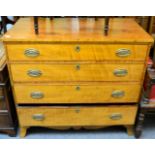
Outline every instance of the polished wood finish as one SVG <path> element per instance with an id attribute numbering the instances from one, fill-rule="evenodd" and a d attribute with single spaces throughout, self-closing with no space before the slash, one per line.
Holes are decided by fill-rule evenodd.
<path id="1" fill-rule="evenodd" d="M 73 43 L 83 42 L 90 43 L 88 42 L 113 43 L 117 43 L 144 44 L 152 44 L 153 40 L 149 35 L 148 33 L 147 33 L 141 28 L 139 26 L 133 19 L 128 19 L 124 18 L 122 19 L 114 18 L 110 19 L 109 24 L 110 28 L 108 36 L 103 35 L 103 28 L 105 20 L 102 18 L 95 21 L 95 19 L 85 18 L 79 19 L 81 18 L 55 18 L 51 20 L 48 18 L 39 18 L 39 26 L 40 31 L 39 36 L 35 34 L 33 26 L 34 26 L 33 22 L 33 18 L 19 18 L 21 19 L 17 21 L 15 26 L 8 32 L 3 36 L 2 40 L 5 42 L 30 42 L 28 43 L 35 42 L 42 42 L 40 43 L 49 42 L 54 42 L 58 43 L 67 42 L 75 42 Z"/>
<path id="2" fill-rule="evenodd" d="M 128 135 L 130 136 L 134 135 L 134 129 L 133 125 L 127 125 L 126 127 Z"/>
<path id="3" fill-rule="evenodd" d="M 16 134 L 17 120 L 15 108 L 13 99 L 12 94 L 12 92 L 10 86 L 10 82 L 8 74 L 8 70 L 6 64 L 6 60 L 5 51 L 2 43 L 0 43 L 0 132 L 6 133 L 11 136 L 15 136 Z"/>
<path id="4" fill-rule="evenodd" d="M 154 40 L 135 22 L 131 19 L 110 19 L 108 35 L 106 37 L 103 32 L 103 27 L 105 23 L 105 19 L 73 18 L 50 19 L 42 18 L 38 18 L 39 28 L 39 33 L 36 35 L 34 31 L 34 23 L 33 18 L 21 18 L 10 31 L 7 32 L 2 39 L 5 44 L 10 76 L 16 102 L 16 106 L 20 123 L 20 136 L 25 136 L 27 129 L 32 126 L 41 126 L 50 127 L 58 126 L 62 128 L 72 126 L 77 129 L 81 126 L 95 126 L 124 125 L 127 129 L 128 134 L 132 134 L 132 128 L 134 124 L 142 85 L 146 68 L 146 63 L 150 48 Z M 109 115 L 114 120 L 109 119 Z M 46 116 L 45 120 L 42 114 Z"/>
<path id="5" fill-rule="evenodd" d="M 38 19 L 39 17 L 38 16 L 34 16 L 34 28 L 36 36 L 38 33 L 39 35 L 39 26 Z M 106 35 L 108 35 L 109 25 L 109 18 L 111 17 L 107 16 L 105 18 L 104 33 Z M 45 16 L 44 18 L 50 18 L 50 19 L 54 17 L 50 17 L 46 16 L 48 17 Z M 97 20 L 96 16 L 95 19 L 96 20 Z"/>
<path id="6" fill-rule="evenodd" d="M 6 133 L 10 136 L 15 136 L 17 131 L 17 120 L 15 108 L 13 99 L 12 94 L 12 92 L 10 86 L 10 82 L 8 74 L 8 72 L 6 64 L 6 58 L 3 54 L 0 60 L 0 132 Z"/>
<path id="7" fill-rule="evenodd" d="M 45 103 L 53 104 L 60 103 L 64 103 L 68 104 L 68 103 L 72 104 L 81 103 L 86 103 L 90 104 L 97 103 L 103 104 L 104 103 L 125 103 L 123 104 L 137 102 L 139 101 L 139 96 L 141 89 L 141 88 L 140 84 L 126 83 L 120 85 L 119 83 L 115 84 L 111 83 L 107 84 L 107 83 L 100 84 L 102 83 L 93 84 L 95 83 L 85 84 L 80 84 L 79 83 L 70 85 L 69 84 L 53 85 L 39 85 L 22 85 L 18 84 L 14 85 L 14 91 L 15 95 L 16 103 L 20 104 Z M 40 98 L 33 98 L 31 95 L 36 92 L 38 92 L 44 95 Z M 125 94 L 122 96 L 112 96 L 112 94 L 117 91 L 122 92 Z"/>
<path id="8" fill-rule="evenodd" d="M 34 62 L 41 61 L 99 61 L 106 60 L 110 61 L 115 60 L 126 61 L 130 60 L 131 61 L 138 61 L 142 62 L 145 61 L 145 58 L 147 54 L 148 47 L 147 45 L 143 45 L 119 44 L 104 44 L 106 45 L 100 44 L 9 44 L 9 46 L 7 46 L 8 53 L 8 57 L 11 63 L 12 62 L 17 61 L 21 62 L 26 61 L 30 61 Z M 33 57 L 32 57 L 25 55 L 25 51 L 29 49 L 33 49 L 38 51 L 40 55 Z M 130 50 L 130 54 L 126 56 L 121 56 L 117 55 L 117 51 L 121 49 L 125 49 Z M 79 48 L 79 50 L 76 49 Z"/>
<path id="9" fill-rule="evenodd" d="M 135 81 L 139 82 L 142 80 L 142 76 L 144 67 L 144 64 L 119 64 L 115 63 L 111 64 L 105 63 L 67 63 L 63 63 L 57 64 L 59 63 L 50 64 L 46 63 L 48 64 L 14 64 L 10 65 L 10 69 L 13 74 L 12 73 L 12 78 L 14 82 L 21 82 L 19 81 L 26 82 L 37 82 L 41 81 L 48 82 L 58 82 L 56 81 L 62 82 L 67 81 L 65 82 L 76 81 L 90 81 L 88 82 L 95 81 Z M 128 71 L 125 75 L 121 76 L 117 76 L 114 72 L 118 70 L 121 69 Z M 41 75 L 37 76 L 31 76 L 27 73 L 32 70 L 33 70 L 41 72 Z"/>
<path id="10" fill-rule="evenodd" d="M 112 106 L 108 107 L 104 106 L 98 107 L 85 107 L 81 106 L 67 107 L 63 106 L 55 107 L 48 107 L 44 106 L 46 107 L 26 107 L 18 108 L 19 120 L 20 124 L 23 126 L 74 126 L 81 126 L 79 125 L 86 126 L 109 125 L 125 125 L 125 124 L 129 125 L 134 123 L 134 118 L 136 114 L 137 108 L 137 106 Z M 36 114 L 36 115 L 39 114 L 44 116 L 43 120 L 35 120 L 32 116 Z M 112 116 L 117 114 L 121 115 L 121 118 L 113 119 Z M 90 115 L 89 116 L 89 117 L 86 116 Z"/>
<path id="11" fill-rule="evenodd" d="M 133 105 L 135 106 L 112 106 L 90 107 L 82 107 L 78 106 L 70 107 L 61 106 L 57 107 L 24 107 L 18 108 L 19 122 L 22 127 L 21 130 L 23 130 L 21 134 L 22 134 L 23 137 L 26 133 L 25 129 L 30 126 L 41 126 L 46 127 L 55 126 L 59 127 L 64 126 L 101 126 L 122 125 L 131 125 L 134 123 L 137 110 L 137 106 Z M 32 117 L 36 115 L 41 115 L 43 118 L 39 120 L 35 119 L 36 118 Z M 119 115 L 120 117 L 116 118 L 116 119 L 112 117 L 115 115 Z"/>

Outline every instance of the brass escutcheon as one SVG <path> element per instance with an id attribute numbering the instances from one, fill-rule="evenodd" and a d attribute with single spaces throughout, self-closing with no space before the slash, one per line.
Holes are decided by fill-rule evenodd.
<path id="1" fill-rule="evenodd" d="M 80 46 L 76 46 L 75 49 L 76 52 L 80 52 Z"/>
<path id="2" fill-rule="evenodd" d="M 76 86 L 76 90 L 79 91 L 80 91 L 80 86 Z"/>
<path id="3" fill-rule="evenodd" d="M 80 64 L 76 64 L 75 68 L 77 69 L 75 70 L 80 70 Z"/>

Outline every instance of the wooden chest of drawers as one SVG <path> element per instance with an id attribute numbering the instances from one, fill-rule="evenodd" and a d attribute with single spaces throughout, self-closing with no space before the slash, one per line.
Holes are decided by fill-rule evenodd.
<path id="1" fill-rule="evenodd" d="M 33 28 L 33 20 L 30 18 L 21 18 L 15 25 L 13 29 L 9 31 L 4 35 L 3 39 L 7 52 L 8 63 L 12 86 L 14 93 L 20 126 L 21 136 L 25 136 L 27 128 L 33 126 L 56 127 L 77 127 L 82 126 L 87 128 L 93 126 L 97 127 L 101 126 L 118 125 L 123 125 L 127 127 L 129 134 L 135 121 L 136 114 L 146 67 L 146 62 L 153 39 L 131 19 L 110 19 L 110 28 L 108 36 L 104 36 L 103 29 L 104 23 L 104 19 L 99 19 L 96 21 L 93 19 L 68 18 L 54 19 L 44 19 L 40 18 L 39 23 L 40 35 L 35 35 Z"/>
<path id="2" fill-rule="evenodd" d="M 16 136 L 17 130 L 17 120 L 15 107 L 12 94 L 10 83 L 7 66 L 6 63 L 6 57 L 4 53 L 4 49 L 2 44 L 0 41 L 0 132 L 5 133 L 6 133 L 10 136 Z"/>

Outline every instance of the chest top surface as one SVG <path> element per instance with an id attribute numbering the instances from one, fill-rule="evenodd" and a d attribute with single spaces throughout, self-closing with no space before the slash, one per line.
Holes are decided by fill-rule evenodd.
<path id="1" fill-rule="evenodd" d="M 33 18 L 29 17 L 25 17 L 27 18 L 20 18 L 11 30 L 10 30 L 3 36 L 2 40 L 5 42 L 13 42 L 17 41 L 30 42 L 38 42 L 36 41 L 43 42 L 85 42 L 118 43 L 131 43 L 129 42 L 136 43 L 152 43 L 153 41 L 152 37 L 143 30 L 133 19 L 121 18 L 110 18 L 109 29 L 108 35 L 106 37 L 104 34 L 104 22 L 105 22 L 104 18 L 98 18 L 98 21 L 93 18 L 55 18 L 51 19 L 47 18 L 39 18 L 39 34 L 37 35 L 35 34 L 34 29 L 34 23 Z"/>

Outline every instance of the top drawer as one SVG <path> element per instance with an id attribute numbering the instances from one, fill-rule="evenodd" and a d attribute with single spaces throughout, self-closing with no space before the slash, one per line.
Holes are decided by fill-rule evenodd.
<path id="1" fill-rule="evenodd" d="M 50 61 L 48 60 L 57 61 L 62 61 L 62 60 L 66 61 L 71 60 L 76 61 L 76 60 L 80 61 L 91 60 L 95 61 L 108 60 L 133 60 L 144 61 L 146 57 L 147 53 L 147 50 L 148 46 L 146 45 L 141 45 L 113 44 L 84 44 L 8 44 L 7 49 L 8 57 L 10 61 Z"/>

